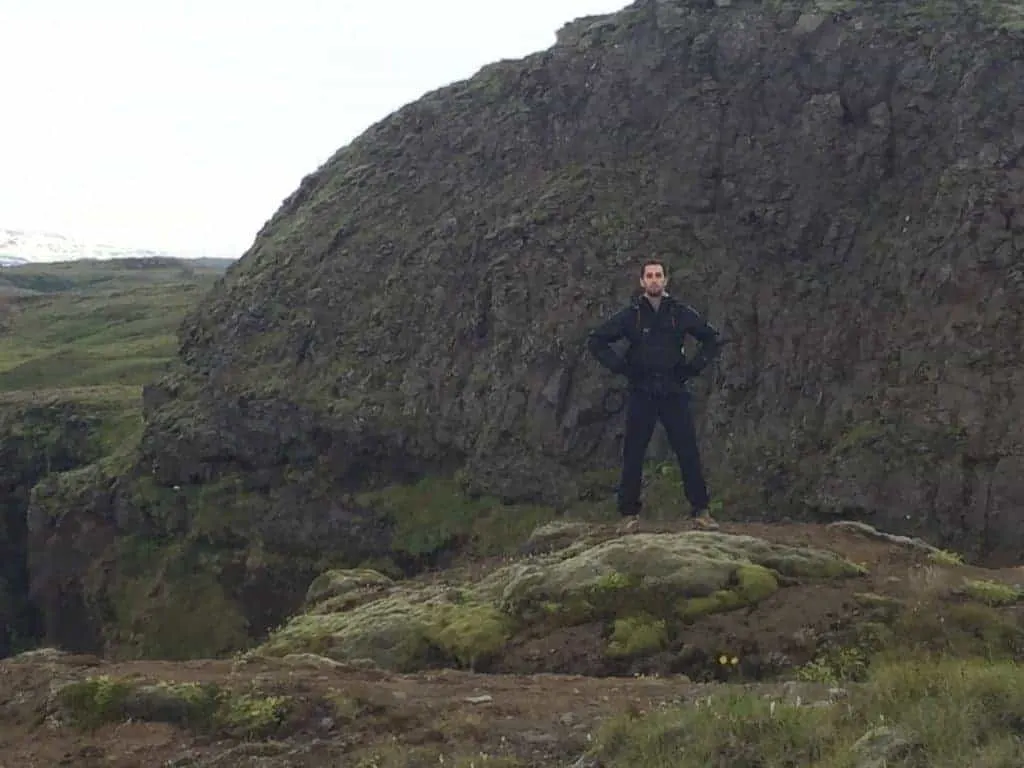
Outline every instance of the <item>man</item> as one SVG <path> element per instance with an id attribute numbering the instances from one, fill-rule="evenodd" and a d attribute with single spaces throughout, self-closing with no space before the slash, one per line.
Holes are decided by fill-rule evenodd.
<path id="1" fill-rule="evenodd" d="M 709 496 L 702 470 L 694 423 L 690 411 L 686 379 L 699 374 L 721 352 L 717 330 L 704 320 L 695 309 L 675 299 L 666 292 L 667 279 L 664 263 L 649 259 L 641 266 L 640 277 L 643 294 L 628 307 L 618 312 L 591 332 L 587 348 L 604 367 L 627 378 L 629 385 L 621 475 L 618 491 L 618 509 L 624 520 L 623 531 L 631 532 L 638 529 L 642 470 L 645 455 L 656 424 L 660 420 L 679 463 L 686 497 L 691 505 L 695 523 L 701 529 L 715 529 L 717 524 L 708 512 Z M 687 361 L 683 345 L 687 333 L 700 341 L 700 348 L 692 361 Z M 621 359 L 610 346 L 619 339 L 627 339 L 630 346 Z"/>

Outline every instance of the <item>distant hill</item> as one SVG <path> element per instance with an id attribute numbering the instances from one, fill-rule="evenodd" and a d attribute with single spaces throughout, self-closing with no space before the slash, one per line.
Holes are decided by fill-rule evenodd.
<path id="1" fill-rule="evenodd" d="M 138 258 L 160 257 L 185 258 L 186 254 L 170 253 L 157 249 L 121 246 L 80 240 L 59 234 L 0 227 L 0 267 L 31 263 L 47 263 L 88 259 L 107 260 L 121 258 Z M 218 258 L 217 261 L 232 261 Z"/>
<path id="2" fill-rule="evenodd" d="M 0 394 L 20 390 L 61 390 L 70 386 L 141 385 L 163 367 L 176 350 L 175 330 L 185 312 L 223 273 L 228 260 L 190 260 L 167 257 L 147 257 L 32 264 L 0 269 Z"/>

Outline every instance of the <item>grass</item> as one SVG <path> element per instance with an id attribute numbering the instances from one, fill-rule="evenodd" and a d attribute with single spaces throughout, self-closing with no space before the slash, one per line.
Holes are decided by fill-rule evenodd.
<path id="1" fill-rule="evenodd" d="M 836 701 L 815 704 L 727 689 L 702 701 L 642 715 L 632 714 L 605 723 L 593 751 L 606 768 L 728 768 L 806 766 L 810 768 L 853 768 L 860 766 L 958 768 L 969 765 L 978 768 L 1010 768 L 1024 762 L 1024 744 L 1018 736 L 1024 719 L 1024 669 L 1012 662 L 992 663 L 979 660 L 930 659 L 921 657 L 876 667 L 866 684 L 849 688 L 847 696 Z"/>
<path id="2" fill-rule="evenodd" d="M 128 394 L 159 375 L 176 350 L 176 330 L 182 318 L 224 270 L 175 260 L 129 260 L 114 262 L 75 262 L 0 269 L 0 395 L 35 394 L 45 391 L 104 387 L 103 396 Z"/>

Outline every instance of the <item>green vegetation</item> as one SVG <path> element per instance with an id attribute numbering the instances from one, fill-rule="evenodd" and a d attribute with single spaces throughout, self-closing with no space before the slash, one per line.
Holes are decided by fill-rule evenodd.
<path id="1" fill-rule="evenodd" d="M 518 631 L 602 622 L 608 627 L 608 658 L 626 658 L 654 653 L 669 645 L 687 625 L 708 614 L 730 611 L 755 604 L 780 590 L 780 578 L 829 579 L 861 575 L 861 568 L 827 552 L 775 544 L 760 539 L 714 533 L 687 533 L 654 536 L 638 535 L 589 545 L 584 538 L 550 554 L 498 568 L 481 579 L 450 586 L 396 582 L 366 569 L 328 572 L 314 581 L 307 594 L 307 610 L 276 630 L 255 653 L 270 656 L 312 653 L 347 662 L 367 660 L 385 668 L 409 672 L 438 663 L 478 669 L 499 655 Z"/>
<path id="2" fill-rule="evenodd" d="M 140 261 L 65 263 L 0 269 L 0 393 L 64 390 L 71 388 L 100 388 L 96 396 L 105 399 L 120 397 L 122 403 L 135 389 L 156 377 L 176 352 L 176 329 L 184 315 L 224 271 L 220 268 L 159 259 L 150 264 Z"/>
<path id="3" fill-rule="evenodd" d="M 1011 605 L 1024 599 L 1024 592 L 1018 587 L 988 580 L 966 579 L 964 585 L 964 591 L 969 598 L 975 601 L 992 606 Z"/>
<path id="4" fill-rule="evenodd" d="M 424 668 L 435 662 L 473 668 L 485 663 L 502 650 L 510 636 L 513 623 L 509 617 L 469 592 L 439 588 L 407 588 L 369 600 L 354 607 L 343 607 L 333 610 L 322 604 L 309 612 L 295 617 L 274 633 L 258 652 L 272 657 L 301 653 L 312 653 L 343 661 L 370 661 L 381 667 L 405 672 Z M 334 579 L 341 580 L 344 572 L 335 572 Z"/>
<path id="5" fill-rule="evenodd" d="M 428 557 L 456 547 L 466 553 L 481 556 L 508 554 L 525 541 L 536 527 L 552 519 L 556 512 L 549 507 L 530 505 L 507 505 L 492 497 L 471 498 L 462 491 L 457 479 L 433 476 L 412 484 L 390 486 L 380 490 L 361 494 L 356 500 L 387 515 L 395 523 L 393 549 L 397 553 L 413 557 Z"/>
<path id="6" fill-rule="evenodd" d="M 501 595 L 500 603 L 511 614 L 527 620 L 538 620 L 543 612 L 548 620 L 561 624 L 574 624 L 594 620 L 623 618 L 637 611 L 661 618 L 679 627 L 702 616 L 748 606 L 763 600 L 779 589 L 779 577 L 826 579 L 860 575 L 863 569 L 833 554 L 808 548 L 790 547 L 751 537 L 708 533 L 690 533 L 675 535 L 638 535 L 607 541 L 574 554 L 510 566 L 487 578 L 482 588 Z"/>
<path id="7" fill-rule="evenodd" d="M 155 378 L 176 352 L 176 329 L 185 313 L 224 271 L 221 265 L 162 259 L 47 264 L 0 269 L 0 486 L 13 489 L 4 502 L 0 522 L 0 657 L 32 645 L 38 624 L 27 595 L 27 544 L 26 513 L 31 494 L 55 516 L 82 509 L 82 501 L 96 497 L 82 488 L 97 489 L 128 468 L 142 430 L 141 385 Z M 207 587 L 195 584 L 198 595 Z"/>
<path id="8" fill-rule="evenodd" d="M 70 683 L 57 691 L 57 704 L 62 715 L 71 725 L 84 730 L 93 730 L 105 724 L 129 720 L 170 723 L 199 732 L 214 732 L 241 738 L 261 739 L 269 737 L 287 718 L 291 702 L 288 697 L 263 693 L 259 691 L 228 691 L 216 684 L 166 683 L 148 684 L 99 676 Z"/>
<path id="9" fill-rule="evenodd" d="M 987 768 L 1007 768 L 1022 764 L 1024 746 L 1019 737 L 1019 725 L 1024 719 L 1024 671 L 1017 664 L 931 658 L 918 658 L 877 666 L 864 686 L 853 686 L 841 701 L 799 701 L 781 692 L 771 697 L 725 688 L 697 703 L 668 709 L 644 716 L 624 716 L 604 725 L 593 752 L 607 768 L 705 768 L 709 766 L 739 766 L 831 768 L 894 768 L 983 766 Z"/>

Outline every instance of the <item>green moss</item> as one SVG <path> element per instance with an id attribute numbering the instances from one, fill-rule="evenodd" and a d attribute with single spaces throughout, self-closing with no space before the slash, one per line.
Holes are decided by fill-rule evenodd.
<path id="1" fill-rule="evenodd" d="M 310 584 L 305 597 L 305 606 L 312 607 L 323 604 L 322 612 L 337 612 L 352 606 L 359 600 L 359 593 L 368 589 L 388 587 L 395 583 L 391 578 L 375 570 L 364 568 L 359 569 L 332 569 L 321 574 Z"/>
<path id="2" fill-rule="evenodd" d="M 196 730 L 208 730 L 215 725 L 218 711 L 221 705 L 222 695 L 219 686 L 211 684 L 158 682 L 154 685 L 139 685 L 131 691 L 125 701 L 124 714 L 132 719 L 150 722 L 164 722 Z"/>
<path id="3" fill-rule="evenodd" d="M 779 586 L 776 574 L 805 579 L 845 577 L 862 573 L 860 568 L 830 553 L 775 544 L 751 537 L 702 532 L 667 535 L 635 535 L 501 569 L 488 577 L 480 587 L 481 593 L 492 596 L 507 612 L 528 622 L 550 620 L 570 624 L 602 619 L 611 620 L 643 611 L 671 621 L 749 605 L 772 595 Z"/>
<path id="4" fill-rule="evenodd" d="M 267 695 L 256 693 L 234 695 L 226 698 L 218 714 L 218 726 L 233 736 L 249 739 L 262 739 L 274 733 L 285 721 L 290 711 L 291 701 L 288 697 Z"/>
<path id="5" fill-rule="evenodd" d="M 107 723 L 123 719 L 125 715 L 125 702 L 132 689 L 130 683 L 105 676 L 101 676 L 72 683 L 60 689 L 57 694 L 57 703 L 70 723 L 75 726 L 87 730 L 95 729 Z"/>
<path id="6" fill-rule="evenodd" d="M 678 609 L 681 619 L 690 620 L 711 614 L 733 610 L 756 603 L 772 595 L 780 587 L 772 571 L 762 566 L 750 564 L 737 566 L 734 577 L 734 586 L 717 590 L 710 595 L 688 599 L 681 602 Z"/>
<path id="7" fill-rule="evenodd" d="M 626 658 L 647 655 L 662 650 L 668 644 L 668 629 L 665 621 L 646 614 L 614 620 L 612 634 L 607 651 L 609 656 L 617 658 Z"/>
<path id="8" fill-rule="evenodd" d="M 127 537 L 117 543 L 119 570 L 112 575 L 106 588 L 113 608 L 112 620 L 106 631 L 109 646 L 121 657 L 170 659 L 215 658 L 249 645 L 249 626 L 238 602 L 226 593 L 218 577 L 221 561 L 217 555 L 206 552 L 184 542 L 166 543 L 139 537 Z"/>
<path id="9" fill-rule="evenodd" d="M 470 667 L 484 663 L 503 648 L 512 631 L 513 623 L 495 607 L 476 601 L 452 602 L 438 591 L 426 590 L 419 593 L 411 591 L 374 600 L 345 611 L 334 613 L 309 613 L 296 616 L 275 632 L 255 652 L 271 656 L 283 656 L 295 653 L 313 653 L 340 661 L 371 660 L 380 667 L 405 672 L 421 669 L 433 659 Z"/>
<path id="10" fill-rule="evenodd" d="M 964 561 L 962 555 L 958 553 L 943 549 L 938 549 L 929 552 L 928 559 L 934 564 L 948 566 L 956 566 L 963 565 Z"/>
<path id="11" fill-rule="evenodd" d="M 794 547 L 780 553 L 766 553 L 757 559 L 758 563 L 775 571 L 781 575 L 794 578 L 827 579 L 840 579 L 865 575 L 868 571 L 864 566 L 850 561 L 834 553 L 825 553 L 819 550 Z"/>
<path id="12" fill-rule="evenodd" d="M 381 667 L 401 671 L 411 671 L 422 667 L 429 647 L 426 625 L 415 606 L 402 599 L 381 599 L 342 613 L 304 614 L 294 617 L 273 633 L 255 652 L 272 656 L 282 656 L 295 653 L 313 653 L 340 661 L 371 660 Z"/>
<path id="13" fill-rule="evenodd" d="M 153 684 L 101 676 L 69 683 L 58 690 L 56 700 L 61 713 L 73 726 L 86 730 L 92 730 L 105 724 L 129 720 L 166 723 L 204 733 L 217 732 L 237 738 L 264 738 L 281 726 L 290 711 L 291 699 L 283 696 L 268 695 L 258 691 L 242 692 L 227 691 L 214 684 L 157 682 Z"/>
<path id="14" fill-rule="evenodd" d="M 472 605 L 441 606 L 428 625 L 428 636 L 432 643 L 446 654 L 454 658 L 459 665 L 472 669 L 496 656 L 505 646 L 511 634 L 512 621 L 491 605 Z"/>
<path id="15" fill-rule="evenodd" d="M 577 520 L 554 520 L 538 526 L 531 533 L 524 547 L 530 553 L 539 554 L 566 550 L 573 547 L 584 545 L 588 538 L 594 531 L 593 525 Z"/>
<path id="16" fill-rule="evenodd" d="M 394 523 L 393 550 L 413 556 L 427 556 L 456 546 L 476 555 L 484 556 L 514 552 L 538 525 L 554 517 L 554 510 L 547 507 L 528 505 L 506 505 L 491 497 L 472 498 L 463 493 L 456 478 L 429 476 L 413 484 L 392 486 L 359 495 L 358 501 L 387 515 Z"/>

